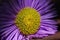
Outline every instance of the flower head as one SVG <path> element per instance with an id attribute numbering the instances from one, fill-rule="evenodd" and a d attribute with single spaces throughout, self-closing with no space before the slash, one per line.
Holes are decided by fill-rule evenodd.
<path id="1" fill-rule="evenodd" d="M 53 8 L 54 4 L 54 2 L 53 4 L 51 0 L 5 0 L 5 2 L 4 0 L 2 4 L 1 2 L 1 4 L 0 8 L 1 6 L 0 11 L 1 9 L 0 14 L 0 32 L 1 40 L 25 40 L 23 39 L 27 40 L 25 39 L 29 40 L 29 38 L 35 37 L 42 38 L 46 36 L 48 36 L 54 34 L 55 34 L 55 33 L 57 30 L 57 25 L 56 27 L 57 22 L 52 18 L 56 17 L 55 12 L 56 14 L 56 11 L 54 7 Z"/>

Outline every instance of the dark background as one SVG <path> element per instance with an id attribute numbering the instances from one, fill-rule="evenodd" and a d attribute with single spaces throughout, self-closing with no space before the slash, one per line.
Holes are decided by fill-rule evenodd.
<path id="1" fill-rule="evenodd" d="M 58 15 L 56 19 L 57 19 L 58 25 L 59 26 L 58 29 L 60 32 L 60 0 L 54 0 L 55 4 L 55 5 L 57 12 Z"/>

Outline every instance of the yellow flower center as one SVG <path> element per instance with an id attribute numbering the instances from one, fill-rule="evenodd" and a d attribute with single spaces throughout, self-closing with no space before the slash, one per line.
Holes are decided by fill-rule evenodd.
<path id="1" fill-rule="evenodd" d="M 40 14 L 33 8 L 28 7 L 21 9 L 17 15 L 15 21 L 17 27 L 18 25 L 18 27 L 23 34 L 28 35 L 36 33 L 38 31 L 40 24 Z"/>

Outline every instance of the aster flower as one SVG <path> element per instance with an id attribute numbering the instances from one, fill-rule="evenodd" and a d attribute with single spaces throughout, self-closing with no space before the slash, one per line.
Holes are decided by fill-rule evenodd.
<path id="1" fill-rule="evenodd" d="M 1 40 L 30 40 L 28 39 L 33 37 L 42 38 L 56 33 L 57 31 L 57 25 L 56 27 L 57 22 L 54 20 L 52 19 L 56 16 L 55 12 L 56 13 L 54 6 L 53 8 L 54 5 L 55 4 L 50 1 L 52 0 L 7 0 L 3 1 L 3 2 L 0 7 L 0 11 L 1 9 L 0 14 L 0 34 Z"/>

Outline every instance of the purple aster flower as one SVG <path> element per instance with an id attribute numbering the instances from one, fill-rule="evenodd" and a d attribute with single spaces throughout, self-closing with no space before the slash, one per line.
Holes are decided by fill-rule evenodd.
<path id="1" fill-rule="evenodd" d="M 1 2 L 0 11 L 0 34 L 1 40 L 29 40 L 29 39 L 34 37 L 41 38 L 54 34 L 57 32 L 57 24 L 56 26 L 57 22 L 53 19 L 56 15 L 56 11 L 54 7 L 54 3 L 50 0 L 5 0 L 5 2 L 4 0 L 2 4 Z"/>

